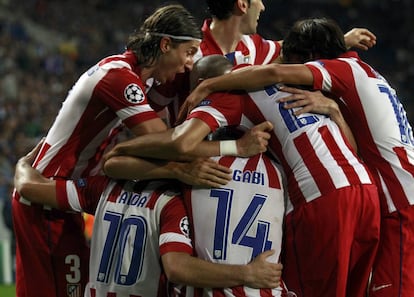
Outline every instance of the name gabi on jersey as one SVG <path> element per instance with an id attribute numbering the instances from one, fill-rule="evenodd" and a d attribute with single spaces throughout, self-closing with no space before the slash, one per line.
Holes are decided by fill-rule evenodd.
<path id="1" fill-rule="evenodd" d="M 142 193 L 138 193 L 123 191 L 117 200 L 117 203 L 134 206 L 139 207 L 145 207 L 146 203 L 147 202 L 149 197 L 146 195 L 142 195 Z"/>
<path id="2" fill-rule="evenodd" d="M 237 182 L 249 183 L 261 185 L 265 186 L 264 185 L 264 174 L 260 172 L 254 171 L 244 171 L 244 172 L 240 170 L 233 170 L 233 174 L 232 179 Z"/>

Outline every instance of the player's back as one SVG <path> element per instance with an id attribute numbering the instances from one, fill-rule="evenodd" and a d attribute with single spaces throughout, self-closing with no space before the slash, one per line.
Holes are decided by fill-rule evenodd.
<path id="1" fill-rule="evenodd" d="M 181 250 L 184 243 L 191 252 L 191 242 L 184 232 L 188 232 L 187 219 L 182 201 L 170 183 L 155 181 L 148 183 L 141 183 L 127 182 L 123 187 L 113 181 L 105 190 L 102 195 L 95 214 L 95 221 L 91 246 L 90 273 L 90 279 L 85 292 L 85 296 L 114 296 L 119 297 L 142 296 L 155 297 L 158 293 L 159 280 L 161 275 L 160 256 L 165 250 L 176 251 Z M 170 222 L 176 220 L 176 225 Z M 162 220 L 170 223 L 163 223 Z"/>
<path id="2" fill-rule="evenodd" d="M 274 126 L 268 148 L 270 153 L 280 161 L 287 176 L 289 196 L 292 200 L 293 206 L 316 199 L 322 195 L 352 184 L 373 184 L 370 174 L 351 147 L 336 124 L 326 116 L 315 114 L 304 114 L 296 117 L 293 110 L 285 109 L 278 99 L 290 94 L 279 91 L 276 86 L 271 86 L 265 89 L 247 93 L 217 93 L 211 95 L 192 111 L 189 117 L 197 117 L 204 120 L 214 132 L 217 126 L 240 125 L 249 128 L 266 120 L 272 122 Z M 292 210 L 289 206 L 287 211 Z"/>
<path id="3" fill-rule="evenodd" d="M 230 167 L 233 171 L 233 178 L 227 185 L 220 188 L 205 189 L 201 188 L 194 188 L 186 194 L 185 199 L 193 229 L 193 243 L 198 257 L 212 262 L 232 264 L 248 264 L 255 256 L 266 250 L 273 249 L 277 252 L 268 260 L 278 262 L 281 246 L 283 213 L 284 215 L 284 200 L 280 172 L 270 159 L 263 155 L 258 155 L 251 158 L 220 157 L 214 158 L 222 164 Z M 227 296 L 280 296 L 280 289 L 268 290 L 257 290 L 245 287 L 223 289 Z M 223 291 L 218 289 L 204 289 L 204 296 L 211 296 Z"/>
<path id="4" fill-rule="evenodd" d="M 377 179 L 377 184 L 385 186 L 383 192 L 387 197 L 389 211 L 394 211 L 396 203 L 400 208 L 414 203 L 414 199 L 411 194 L 414 190 L 414 139 L 412 129 L 407 118 L 406 112 L 395 91 L 383 77 L 369 65 L 360 60 L 356 54 L 349 53 L 342 58 L 331 60 L 323 60 L 319 62 L 312 62 L 307 64 L 318 79 L 314 83 L 320 84 L 325 90 L 342 99 L 346 107 L 341 109 L 354 134 L 358 144 L 360 154 L 367 165 L 371 168 Z M 389 193 L 393 193 L 390 197 Z"/>

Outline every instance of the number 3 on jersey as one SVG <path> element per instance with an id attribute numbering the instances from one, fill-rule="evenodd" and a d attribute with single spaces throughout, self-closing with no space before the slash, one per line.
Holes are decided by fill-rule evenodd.
<path id="1" fill-rule="evenodd" d="M 266 250 L 271 249 L 272 243 L 269 238 L 270 223 L 256 219 L 267 198 L 268 197 L 260 194 L 255 194 L 240 220 L 232 232 L 231 239 L 231 244 L 248 247 L 252 249 L 252 253 L 251 260 L 259 254 Z M 229 233 L 230 218 L 233 196 L 233 190 L 220 188 L 211 190 L 210 197 L 218 199 L 214 239 L 214 259 L 221 260 L 225 260 L 227 257 L 227 240 L 230 238 Z M 248 236 L 247 234 L 257 220 L 257 226 L 255 232 L 255 236 Z"/>

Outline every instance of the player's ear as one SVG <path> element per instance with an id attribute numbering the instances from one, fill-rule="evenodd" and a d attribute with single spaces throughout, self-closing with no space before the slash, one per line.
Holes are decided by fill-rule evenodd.
<path id="1" fill-rule="evenodd" d="M 160 48 L 162 53 L 164 53 L 168 52 L 171 48 L 171 39 L 168 37 L 162 37 L 161 41 L 160 42 Z"/>
<path id="2" fill-rule="evenodd" d="M 243 14 L 246 14 L 247 12 L 247 8 L 248 10 L 249 6 L 248 0 L 237 0 L 235 4 L 235 9 Z"/>

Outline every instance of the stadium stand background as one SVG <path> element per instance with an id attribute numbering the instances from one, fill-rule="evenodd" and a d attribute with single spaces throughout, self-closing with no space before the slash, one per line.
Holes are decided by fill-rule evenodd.
<path id="1" fill-rule="evenodd" d="M 153 9 L 168 1 L 146 0 L 82 0 L 63 1 L 55 0 L 0 0 L 0 210 L 0 239 L 0 266 L 7 267 L 0 270 L 0 282 L 10 282 L 10 274 L 2 270 L 9 269 L 12 246 L 12 234 L 6 226 L 10 224 L 11 214 L 7 204 L 10 199 L 15 162 L 44 136 L 51 124 L 67 92 L 80 74 L 104 56 L 121 52 L 128 35 Z M 360 52 L 361 56 L 380 71 L 398 91 L 399 98 L 406 105 L 409 120 L 414 124 L 414 103 L 412 98 L 414 90 L 414 19 L 411 15 L 414 10 L 414 3 L 409 0 L 263 0 L 267 10 L 262 14 L 259 24 L 258 32 L 266 38 L 278 40 L 282 38 L 288 27 L 297 19 L 314 16 L 325 16 L 335 19 L 345 32 L 354 27 L 366 27 L 376 34 L 378 39 L 378 44 L 367 52 Z M 200 26 L 203 18 L 208 15 L 203 1 L 197 0 L 177 1 L 181 3 L 198 17 Z"/>

